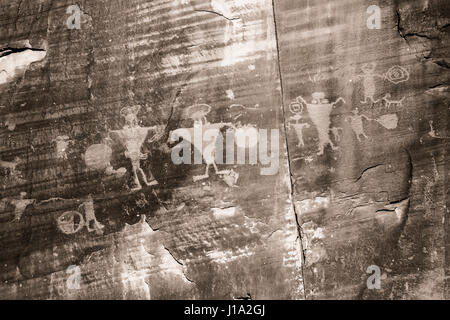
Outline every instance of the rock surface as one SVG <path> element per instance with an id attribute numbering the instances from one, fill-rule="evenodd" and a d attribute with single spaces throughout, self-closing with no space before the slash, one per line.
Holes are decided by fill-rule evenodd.
<path id="1" fill-rule="evenodd" d="M 327 1 L 209 0 L 100 0 L 94 1 L 0 0 L 0 163 L 0 297 L 6 299 L 386 299 L 448 298 L 448 193 L 449 33 L 449 10 L 447 1 L 380 1 L 380 25 L 370 20 L 375 8 L 360 0 Z M 380 270 L 380 288 L 368 288 L 372 270 Z M 245 133 L 257 137 L 246 142 Z M 193 162 L 177 164 L 182 157 Z"/>

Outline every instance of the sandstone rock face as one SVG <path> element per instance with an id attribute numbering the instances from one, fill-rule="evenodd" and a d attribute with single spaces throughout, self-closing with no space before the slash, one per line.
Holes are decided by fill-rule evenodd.
<path id="1" fill-rule="evenodd" d="M 0 0 L 0 126 L 0 297 L 6 299 L 386 299 L 448 298 L 447 275 L 447 216 L 449 79 L 448 42 L 449 9 L 446 1 L 383 1 L 375 6 L 360 0 L 331 1 L 205 0 L 144 0 L 51 1 Z"/>
<path id="2" fill-rule="evenodd" d="M 275 3 L 279 40 L 283 98 L 288 126 L 287 137 L 293 183 L 293 197 L 301 231 L 304 256 L 303 272 L 306 299 L 331 298 L 410 299 L 419 298 L 445 298 L 449 294 L 446 285 L 447 210 L 448 122 L 448 49 L 442 47 L 448 37 L 449 8 L 445 1 L 384 1 L 379 6 L 380 28 L 369 28 L 374 11 L 363 1 L 281 1 Z M 366 284 L 369 266 L 378 266 L 381 272 L 381 289 L 369 291 Z"/>

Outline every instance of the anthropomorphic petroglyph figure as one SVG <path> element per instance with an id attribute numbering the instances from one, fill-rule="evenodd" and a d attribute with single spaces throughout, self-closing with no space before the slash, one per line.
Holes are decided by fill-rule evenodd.
<path id="1" fill-rule="evenodd" d="M 84 210 L 85 218 L 85 224 L 89 232 L 94 232 L 94 231 L 102 235 L 104 226 L 100 223 L 96 219 L 94 207 L 94 203 L 93 199 L 91 195 L 89 195 L 85 201 L 79 206 L 79 210 L 83 212 Z"/>
<path id="2" fill-rule="evenodd" d="M 382 100 L 391 106 L 389 101 L 390 95 L 389 93 L 382 99 L 375 99 L 376 91 L 376 80 L 379 79 L 386 80 L 396 85 L 402 82 L 408 81 L 410 76 L 408 71 L 404 68 L 400 66 L 394 66 L 389 69 L 385 74 L 378 74 L 375 72 L 376 64 L 375 62 L 363 64 L 361 68 L 363 74 L 356 77 L 363 80 L 364 94 L 364 100 L 360 103 L 377 103 Z M 399 101 L 391 101 L 392 103 L 397 104 L 401 103 L 403 99 Z"/>
<path id="3" fill-rule="evenodd" d="M 143 189 L 138 175 L 140 176 L 145 185 L 150 186 L 159 184 L 158 183 L 150 171 L 150 181 L 148 181 L 146 175 L 140 166 L 140 161 L 147 159 L 147 154 L 142 153 L 141 150 L 143 144 L 147 137 L 149 131 L 154 130 L 155 132 L 160 131 L 161 126 L 145 127 L 140 127 L 138 123 L 137 115 L 140 109 L 140 106 L 122 108 L 121 113 L 125 120 L 125 126 L 120 130 L 113 130 L 109 132 L 116 135 L 122 144 L 126 149 L 125 156 L 131 160 L 135 187 L 132 188 L 133 191 Z"/>
<path id="4" fill-rule="evenodd" d="M 25 199 L 25 198 L 27 194 L 26 192 L 21 192 L 20 194 L 20 198 L 11 200 L 10 202 L 14 207 L 14 221 L 16 222 L 20 221 L 23 214 L 28 206 L 33 204 L 35 203 L 35 199 Z"/>
<path id="5" fill-rule="evenodd" d="M 237 128 L 231 123 L 210 123 L 206 117 L 211 110 L 211 106 L 204 104 L 197 104 L 186 109 L 185 113 L 185 117 L 192 119 L 195 125 L 191 128 L 180 128 L 171 132 L 170 136 L 178 136 L 178 134 L 192 144 L 196 150 L 202 153 L 202 157 L 206 164 L 205 174 L 193 177 L 194 182 L 209 178 L 209 170 L 211 165 L 213 166 L 216 174 L 222 176 L 228 176 L 232 175 L 237 182 L 236 172 L 235 174 L 232 170 L 219 170 L 216 163 L 216 149 L 215 147 L 222 128 L 229 127 L 235 129 Z M 204 132 L 213 133 L 208 142 L 208 146 L 204 145 L 203 136 Z M 196 133 L 200 131 L 201 135 L 200 139 L 195 139 Z M 234 179 L 227 178 L 225 182 L 228 184 Z M 182 133 L 190 133 L 185 135 Z"/>
<path id="6" fill-rule="evenodd" d="M 59 159 L 67 160 L 68 159 L 67 154 L 67 150 L 71 141 L 69 137 L 65 135 L 61 136 L 59 136 L 55 139 L 53 140 L 56 144 L 56 157 Z"/>
<path id="7" fill-rule="evenodd" d="M 433 138 L 442 139 L 450 139 L 450 137 L 446 136 L 441 136 L 438 131 L 437 131 L 435 127 L 433 119 L 429 121 L 430 130 L 428 134 Z"/>
<path id="8" fill-rule="evenodd" d="M 6 119 L 5 124 L 9 131 L 14 131 L 16 127 L 17 123 L 16 118 L 11 114 L 9 114 Z"/>
<path id="9" fill-rule="evenodd" d="M 12 175 L 16 175 L 17 173 L 16 169 L 17 165 L 21 163 L 21 159 L 17 157 L 12 162 L 10 161 L 1 161 L 0 159 L 0 168 L 3 168 L 9 170 L 9 174 Z"/>
<path id="10" fill-rule="evenodd" d="M 299 120 L 302 118 L 301 115 L 294 115 L 296 116 L 292 116 L 290 119 L 295 121 L 296 122 L 292 123 L 289 122 L 287 126 L 289 128 L 287 129 L 294 128 L 295 131 L 299 142 L 298 141 L 297 147 L 304 147 L 305 144 L 303 136 L 303 129 L 308 128 L 310 128 L 310 125 L 307 123 L 299 123 Z"/>
<path id="11" fill-rule="evenodd" d="M 330 118 L 332 110 L 339 102 L 345 103 L 344 99 L 340 97 L 335 102 L 331 103 L 325 97 L 325 92 L 316 92 L 312 94 L 312 99 L 311 103 L 307 103 L 301 96 L 297 97 L 296 101 L 291 105 L 291 109 L 300 109 L 300 114 L 303 110 L 305 106 L 312 121 L 316 127 L 318 131 L 319 137 L 319 150 L 318 155 L 323 155 L 325 147 L 328 145 L 334 150 L 338 149 L 333 143 L 330 138 L 330 130 L 331 120 Z"/>
<path id="12" fill-rule="evenodd" d="M 361 136 L 362 136 L 367 139 L 369 139 L 369 138 L 365 133 L 363 125 L 363 118 L 367 120 L 368 121 L 373 120 L 364 115 L 360 115 L 357 107 L 356 109 L 352 111 L 353 115 L 351 116 L 346 117 L 345 120 L 350 123 L 351 127 L 355 134 L 359 142 L 361 142 Z"/>
<path id="13" fill-rule="evenodd" d="M 8 184 L 9 183 L 23 183 L 26 181 L 22 178 L 22 174 L 21 171 L 17 169 L 17 166 L 21 164 L 23 162 L 22 161 L 19 157 L 15 157 L 13 161 L 1 161 L 0 159 L 0 167 L 4 173 L 3 177 L 4 177 Z M 2 177 L 2 175 L 1 174 L 0 177 L 0 181 Z"/>
<path id="14" fill-rule="evenodd" d="M 356 77 L 363 80 L 364 94 L 364 100 L 360 103 L 370 103 L 368 102 L 376 103 L 380 101 L 375 99 L 376 91 L 376 78 L 384 79 L 384 75 L 380 75 L 375 73 L 376 63 L 365 63 L 361 68 L 363 74 Z"/>
<path id="15" fill-rule="evenodd" d="M 335 141 L 341 141 L 341 138 L 343 130 L 342 128 L 334 127 L 331 130 L 331 131 L 333 134 Z"/>

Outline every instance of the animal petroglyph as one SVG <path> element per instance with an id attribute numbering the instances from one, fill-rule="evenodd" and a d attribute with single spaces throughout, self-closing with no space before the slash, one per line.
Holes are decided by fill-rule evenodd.
<path id="1" fill-rule="evenodd" d="M 121 110 L 121 114 L 125 120 L 125 126 L 120 130 L 111 130 L 110 132 L 113 137 L 117 137 L 121 144 L 126 148 L 125 155 L 127 158 L 131 160 L 134 182 L 135 186 L 131 189 L 134 191 L 142 189 L 142 186 L 140 180 L 142 180 L 145 185 L 150 186 L 157 185 L 158 183 L 150 171 L 150 181 L 148 181 L 147 176 L 141 168 L 140 165 L 140 161 L 147 159 L 147 154 L 141 152 L 142 145 L 145 141 L 150 130 L 157 132 L 161 130 L 161 126 L 145 127 L 139 126 L 137 116 L 141 106 L 134 106 L 132 107 L 126 107 Z M 140 174 L 141 179 L 138 178 Z"/>
<path id="2" fill-rule="evenodd" d="M 360 103 L 370 103 L 368 102 L 377 103 L 381 101 L 381 100 L 385 100 L 387 104 L 393 103 L 396 104 L 400 103 L 403 99 L 399 101 L 393 101 L 389 102 L 390 94 L 386 95 L 385 98 L 379 99 L 375 98 L 377 92 L 376 87 L 376 79 L 387 80 L 394 84 L 398 84 L 409 80 L 409 72 L 401 66 L 394 66 L 389 69 L 385 74 L 379 74 L 375 73 L 376 63 L 371 63 L 367 63 L 362 65 L 361 69 L 363 74 L 357 76 L 358 79 L 362 79 L 363 83 L 364 91 L 364 100 Z"/>
<path id="3" fill-rule="evenodd" d="M 385 105 L 387 108 L 396 107 L 402 106 L 403 102 L 405 98 L 405 97 L 399 100 L 390 100 L 391 96 L 390 92 L 381 99 L 385 102 Z"/>
<path id="4" fill-rule="evenodd" d="M 97 220 L 95 215 L 93 198 L 89 195 L 86 200 L 79 206 L 78 211 L 67 211 L 57 218 L 57 224 L 59 228 L 63 233 L 68 234 L 74 234 L 78 232 L 85 226 L 89 232 L 95 232 L 100 235 L 104 233 L 103 232 L 104 226 L 99 222 Z M 84 212 L 85 219 L 82 214 L 79 211 Z"/>
<path id="5" fill-rule="evenodd" d="M 331 123 L 331 113 L 334 107 L 340 102 L 345 103 L 344 99 L 340 97 L 335 102 L 331 103 L 325 97 L 325 93 L 321 92 L 316 92 L 312 94 L 312 99 L 311 103 L 306 102 L 301 96 L 297 97 L 295 102 L 291 103 L 290 107 L 290 111 L 299 115 L 306 109 L 311 120 L 318 130 L 319 138 L 319 150 L 318 155 L 323 155 L 325 147 L 328 145 L 335 151 L 337 148 L 330 139 L 330 132 L 332 132 L 330 127 Z M 301 119 L 297 117 L 294 119 Z"/>

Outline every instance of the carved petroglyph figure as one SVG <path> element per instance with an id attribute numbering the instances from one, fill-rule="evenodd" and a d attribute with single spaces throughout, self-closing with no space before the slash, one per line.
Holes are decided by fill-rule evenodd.
<path id="1" fill-rule="evenodd" d="M 295 131 L 299 142 L 298 142 L 297 146 L 299 147 L 303 147 L 305 145 L 303 135 L 303 129 L 308 128 L 311 126 L 307 123 L 299 123 L 299 122 L 302 118 L 301 113 L 303 109 L 300 104 L 298 104 L 292 103 L 294 104 L 290 104 L 290 111 L 295 114 L 294 115 L 290 117 L 290 120 L 296 121 L 294 123 L 288 122 L 287 127 L 289 129 L 293 127 Z"/>
<path id="2" fill-rule="evenodd" d="M 360 103 L 367 103 L 369 102 L 376 103 L 380 100 L 376 100 L 374 97 L 376 94 L 376 78 L 384 79 L 384 76 L 375 73 L 376 63 L 366 63 L 361 68 L 363 74 L 356 76 L 363 80 L 364 94 L 364 100 Z"/>
<path id="3" fill-rule="evenodd" d="M 211 165 L 213 166 L 216 174 L 221 176 L 228 185 L 232 184 L 233 185 L 237 182 L 238 174 L 232 170 L 219 170 L 216 163 L 216 144 L 222 128 L 229 127 L 236 129 L 234 125 L 230 123 L 210 123 L 206 117 L 211 110 L 211 106 L 204 104 L 197 104 L 186 109 L 185 116 L 193 120 L 195 125 L 191 128 L 180 128 L 171 132 L 170 136 L 180 136 L 188 142 L 194 145 L 195 150 L 201 151 L 202 157 L 206 164 L 205 174 L 193 177 L 194 182 L 195 182 L 209 178 L 209 170 Z M 212 135 L 208 137 L 208 146 L 203 145 L 203 132 L 207 132 Z M 196 132 L 200 132 L 202 136 L 196 139 Z"/>
<path id="4" fill-rule="evenodd" d="M 398 84 L 409 80 L 410 76 L 409 72 L 404 68 L 400 66 L 393 66 L 384 74 L 384 78 L 394 84 Z"/>
<path id="5" fill-rule="evenodd" d="M 376 119 L 372 119 L 372 120 L 377 122 L 381 125 L 387 129 L 391 130 L 397 128 L 398 124 L 398 116 L 395 114 L 388 114 L 380 116 Z"/>
<path id="6" fill-rule="evenodd" d="M 15 157 L 13 161 L 4 161 L 0 160 L 0 168 L 2 168 L 5 172 L 6 170 L 4 177 L 6 178 L 5 180 L 9 183 L 24 183 L 25 181 L 26 180 L 22 179 L 22 175 L 21 171 L 17 169 L 17 167 L 22 161 L 19 157 Z"/>
<path id="7" fill-rule="evenodd" d="M 328 145 L 334 150 L 338 149 L 333 143 L 330 138 L 330 134 L 331 130 L 330 128 L 331 122 L 330 116 L 333 108 L 340 102 L 345 103 L 344 99 L 340 97 L 335 102 L 331 103 L 325 97 L 325 93 L 321 92 L 316 92 L 312 94 L 312 99 L 311 103 L 307 103 L 301 96 L 297 97 L 296 101 L 292 103 L 290 107 L 291 111 L 295 111 L 298 113 L 302 113 L 305 107 L 306 107 L 312 122 L 316 127 L 318 131 L 319 135 L 319 150 L 318 155 L 323 155 L 325 147 Z"/>
<path id="8" fill-rule="evenodd" d="M 69 137 L 65 135 L 61 136 L 59 136 L 55 139 L 52 141 L 56 143 L 56 157 L 59 159 L 67 160 L 68 159 L 67 154 L 67 150 L 71 141 Z"/>
<path id="9" fill-rule="evenodd" d="M 140 127 L 138 123 L 137 115 L 140 109 L 140 106 L 122 108 L 121 113 L 125 120 L 125 126 L 120 130 L 112 130 L 109 132 L 116 136 L 117 136 L 122 145 L 126 148 L 125 156 L 131 160 L 135 187 L 131 188 L 134 191 L 142 189 L 142 187 L 139 177 L 140 174 L 141 179 L 145 185 L 150 186 L 157 185 L 158 183 L 150 171 L 150 181 L 148 181 L 146 175 L 140 166 L 140 161 L 147 159 L 147 154 L 141 152 L 141 148 L 147 137 L 149 131 L 152 130 L 159 131 L 161 126 L 145 127 Z"/>
<path id="10" fill-rule="evenodd" d="M 388 108 L 390 108 L 395 106 L 397 107 L 402 106 L 403 102 L 405 98 L 405 97 L 399 100 L 390 100 L 392 94 L 388 93 L 381 99 L 385 102 L 385 106 Z"/>
<path id="11" fill-rule="evenodd" d="M 397 128 L 398 124 L 398 118 L 396 114 L 391 114 L 383 115 L 375 119 L 370 118 L 362 114 L 360 116 L 358 108 L 352 111 L 353 116 L 348 116 L 344 119 L 350 123 L 351 127 L 360 143 L 362 141 L 361 136 L 365 138 L 365 139 L 369 139 L 364 130 L 363 119 L 370 121 L 374 121 L 378 123 L 385 128 L 391 130 Z"/>
<path id="12" fill-rule="evenodd" d="M 4 124 L 8 129 L 10 131 L 14 131 L 17 125 L 16 120 L 12 114 L 9 114 L 6 119 Z"/>
<path id="13" fill-rule="evenodd" d="M 17 173 L 16 169 L 17 165 L 21 163 L 21 159 L 17 157 L 12 162 L 8 161 L 1 161 L 0 159 L 0 167 L 9 170 L 9 175 L 16 175 Z"/>
<path id="14" fill-rule="evenodd" d="M 76 211 L 67 211 L 57 218 L 57 224 L 60 230 L 65 234 L 74 234 L 78 232 L 84 227 L 85 223 L 84 219 L 82 214 Z"/>
<path id="15" fill-rule="evenodd" d="M 436 130 L 434 126 L 434 121 L 432 120 L 429 121 L 430 130 L 428 134 L 433 138 L 440 139 L 450 139 L 450 137 L 446 136 L 441 136 Z"/>
<path id="16" fill-rule="evenodd" d="M 115 175 L 121 178 L 126 172 L 126 168 L 120 168 L 116 170 L 113 167 L 110 162 L 112 155 L 112 149 L 106 144 L 95 144 L 90 146 L 89 146 L 84 155 L 84 160 L 87 167 L 92 170 L 101 171 L 108 175 Z"/>
<path id="17" fill-rule="evenodd" d="M 360 115 L 357 107 L 356 109 L 352 111 L 353 115 L 351 116 L 346 117 L 345 120 L 350 123 L 351 127 L 355 134 L 359 142 L 362 142 L 361 137 L 362 135 L 365 139 L 369 139 L 369 138 L 365 133 L 363 123 L 363 118 L 367 120 L 368 121 L 372 120 L 371 119 L 364 115 Z"/>
<path id="18" fill-rule="evenodd" d="M 27 193 L 25 192 L 21 192 L 19 196 L 19 198 L 8 198 L 2 199 L 0 202 L 1 208 L 3 211 L 6 207 L 8 203 L 12 206 L 14 207 L 14 217 L 13 222 L 19 222 L 21 219 L 23 214 L 28 206 L 33 204 L 37 201 L 34 199 L 26 199 Z"/>
<path id="19" fill-rule="evenodd" d="M 89 195 L 86 200 L 79 206 L 78 211 L 68 211 L 59 216 L 57 220 L 57 224 L 59 228 L 63 233 L 68 234 L 74 234 L 78 232 L 85 226 L 89 232 L 95 232 L 100 235 L 104 233 L 103 232 L 104 226 L 99 222 L 97 220 L 95 215 L 93 198 Z M 83 214 L 79 212 L 79 211 L 84 212 L 84 219 Z"/>
<path id="20" fill-rule="evenodd" d="M 303 135 L 303 129 L 308 128 L 311 126 L 307 123 L 299 123 L 299 120 L 302 118 L 301 115 L 295 115 L 291 117 L 290 116 L 290 120 L 294 120 L 295 122 L 293 123 L 289 122 L 287 126 L 288 129 L 293 128 L 294 128 L 295 131 L 299 142 L 298 141 L 297 147 L 302 147 L 305 145 Z"/>
<path id="21" fill-rule="evenodd" d="M 363 74 L 356 77 L 363 80 L 364 94 L 364 100 L 360 103 L 370 103 L 368 102 L 377 103 L 383 99 L 386 103 L 389 103 L 390 94 L 387 94 L 384 98 L 380 99 L 375 99 L 376 91 L 376 78 L 386 80 L 394 84 L 398 84 L 409 80 L 409 72 L 404 68 L 400 66 L 394 66 L 389 69 L 385 74 L 379 74 L 375 73 L 376 63 L 365 63 L 361 68 Z M 404 100 L 402 99 L 399 101 L 390 101 L 397 104 Z"/>
<path id="22" fill-rule="evenodd" d="M 334 137 L 335 141 L 341 141 L 341 138 L 343 130 L 342 128 L 333 127 L 331 130 L 332 133 Z"/>
<path id="23" fill-rule="evenodd" d="M 93 232 L 102 233 L 102 229 L 105 227 L 97 221 L 95 214 L 94 207 L 94 203 L 92 198 L 93 197 L 89 195 L 86 201 L 85 201 L 79 206 L 79 210 L 84 212 L 85 216 L 85 224 L 89 232 Z"/>

